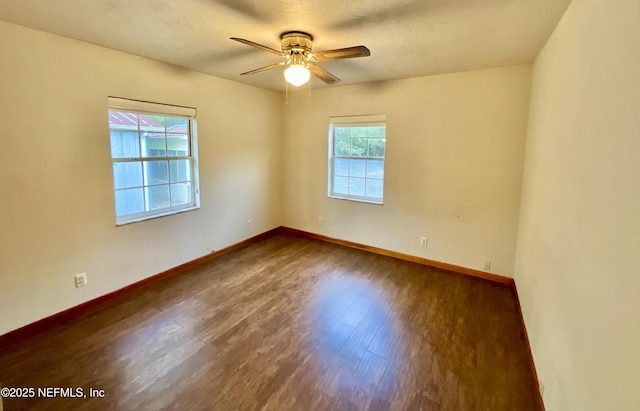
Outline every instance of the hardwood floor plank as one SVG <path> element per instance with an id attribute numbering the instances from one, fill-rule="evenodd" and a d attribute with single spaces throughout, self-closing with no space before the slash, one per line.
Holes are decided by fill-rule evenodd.
<path id="1" fill-rule="evenodd" d="M 352 248 L 281 233 L 194 267 L 179 275 L 161 279 L 143 288 L 131 290 L 79 316 L 13 345 L 0 348 L 0 385 L 12 387 L 104 388 L 105 398 L 54 398 L 4 399 L 5 410 L 33 409 L 178 410 L 437 410 L 539 410 L 517 303 L 510 289 L 490 282 Z"/>

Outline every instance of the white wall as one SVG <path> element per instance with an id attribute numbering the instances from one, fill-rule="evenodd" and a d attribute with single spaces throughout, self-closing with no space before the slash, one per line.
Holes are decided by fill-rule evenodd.
<path id="1" fill-rule="evenodd" d="M 283 151 L 283 222 L 287 226 L 480 270 L 484 260 L 492 260 L 492 272 L 512 276 L 521 185 L 522 161 L 526 131 L 530 84 L 530 66 L 511 67 L 311 91 L 310 110 L 306 90 L 290 93 L 290 101 L 285 112 L 285 137 Z M 387 144 L 383 206 L 327 198 L 328 120 L 330 116 L 358 115 L 387 114 Z M 430 240 L 427 249 L 419 246 L 419 239 L 423 234 Z M 323 217 L 324 225 L 319 224 L 318 217 Z"/>
<path id="2" fill-rule="evenodd" d="M 526 151 L 521 216 L 518 240 L 515 276 L 538 373 L 545 387 L 545 403 L 549 411 L 640 410 L 640 226 L 640 23 L 640 3 L 636 0 L 599 1 L 595 0 L 574 0 L 537 60 L 534 68 L 530 122 Z"/>
<path id="3" fill-rule="evenodd" d="M 280 149 L 282 130 L 282 101 L 279 94 L 193 72 L 118 52 L 0 22 L 0 245 L 0 334 L 86 301 L 259 233 L 280 225 Z M 124 226 L 116 227 L 107 118 L 107 99 L 109 95 L 194 107 L 198 108 L 201 210 Z M 89 286 L 79 289 L 73 287 L 73 274 L 88 273 Z M 244 224 L 250 217 L 254 227 L 249 231 Z"/>

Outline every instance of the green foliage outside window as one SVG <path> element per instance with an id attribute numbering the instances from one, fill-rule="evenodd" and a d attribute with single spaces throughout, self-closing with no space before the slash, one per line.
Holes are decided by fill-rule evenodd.
<path id="1" fill-rule="evenodd" d="M 386 138 L 385 137 L 385 127 L 335 127 L 334 150 L 335 156 L 377 157 L 384 158 Z"/>

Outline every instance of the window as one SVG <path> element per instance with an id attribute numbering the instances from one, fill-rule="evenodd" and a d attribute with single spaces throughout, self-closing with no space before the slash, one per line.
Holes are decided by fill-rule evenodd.
<path id="1" fill-rule="evenodd" d="M 383 204 L 384 163 L 386 138 L 386 117 L 382 115 L 371 116 L 332 117 L 330 121 L 329 142 L 329 176 L 328 193 L 329 197 Z"/>
<path id="2" fill-rule="evenodd" d="M 115 199 L 116 221 L 118 225 L 199 208 L 199 193 L 197 175 L 197 155 L 195 109 L 183 107 L 165 105 L 110 97 L 108 114 Z"/>

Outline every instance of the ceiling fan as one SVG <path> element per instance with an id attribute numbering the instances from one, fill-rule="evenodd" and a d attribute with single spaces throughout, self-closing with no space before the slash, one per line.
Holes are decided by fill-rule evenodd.
<path id="1" fill-rule="evenodd" d="M 298 87 L 308 82 L 311 74 L 328 84 L 336 84 L 340 79 L 314 63 L 332 60 L 370 56 L 370 50 L 364 46 L 359 46 L 313 52 L 312 47 L 313 38 L 310 34 L 299 31 L 289 31 L 281 34 L 281 51 L 248 40 L 241 38 L 233 37 L 229 39 L 272 53 L 287 60 L 242 73 L 240 75 L 250 75 L 282 66 L 288 66 L 284 73 L 285 78 L 288 83 Z"/>

